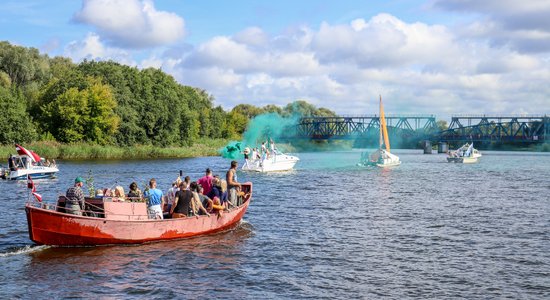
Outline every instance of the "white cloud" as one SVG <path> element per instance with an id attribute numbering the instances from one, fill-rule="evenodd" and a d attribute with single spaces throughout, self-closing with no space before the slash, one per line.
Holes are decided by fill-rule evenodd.
<path id="1" fill-rule="evenodd" d="M 368 19 L 356 19 L 349 24 L 321 24 L 317 30 L 305 27 L 292 28 L 277 36 L 270 36 L 257 27 L 250 28 L 231 36 L 218 36 L 196 47 L 182 57 L 182 63 L 173 67 L 182 83 L 202 87 L 209 91 L 227 108 L 243 102 L 259 105 L 270 103 L 283 105 L 298 98 L 345 113 L 353 114 L 376 112 L 376 96 L 381 93 L 387 101 L 386 108 L 391 113 L 464 113 L 534 111 L 541 109 L 533 105 L 546 99 L 550 89 L 547 84 L 550 59 L 534 55 L 519 53 L 506 47 L 498 47 L 481 38 L 463 39 L 463 33 L 441 25 L 430 25 L 418 22 L 408 23 L 388 14 L 380 14 Z M 478 24 L 481 37 L 484 29 Z"/>
<path id="2" fill-rule="evenodd" d="M 522 52 L 542 53 L 550 51 L 550 7 L 550 1 L 544 0 L 524 0 L 520 1 L 510 0 L 486 0 L 482 1 L 472 0 L 435 0 L 434 6 L 445 10 L 479 14 L 483 15 L 485 19 L 482 20 L 474 26 L 470 28 L 471 32 L 465 31 L 464 34 L 468 37 L 479 37 L 490 40 L 497 47 L 504 46 L 508 46 Z"/>
<path id="3" fill-rule="evenodd" d="M 83 40 L 70 42 L 65 48 L 64 55 L 71 58 L 74 61 L 78 62 L 85 59 L 90 60 L 112 60 L 129 65 L 137 65 L 132 59 L 129 53 L 121 49 L 106 47 L 99 38 L 99 36 L 93 33 L 89 33 Z"/>
<path id="4" fill-rule="evenodd" d="M 118 47 L 129 48 L 143 48 L 164 45 L 176 42 L 184 36 L 184 19 L 175 14 L 168 12 L 155 10 L 153 0 L 84 0 L 82 9 L 73 16 L 76 21 L 91 25 L 97 29 L 100 36 L 110 44 Z"/>
<path id="5" fill-rule="evenodd" d="M 550 90 L 550 58 L 547 52 L 520 52 L 513 48 L 496 44 L 494 40 L 487 39 L 486 34 L 503 28 L 494 20 L 485 21 L 477 19 L 464 29 L 416 22 L 407 22 L 388 14 L 380 14 L 368 19 L 358 18 L 347 24 L 331 24 L 324 22 L 317 29 L 304 26 L 293 27 L 276 35 L 269 34 L 258 27 L 247 28 L 230 36 L 216 36 L 198 45 L 179 44 L 167 49 L 158 49 L 147 58 L 142 58 L 137 66 L 159 68 L 172 75 L 181 83 L 205 89 L 215 97 L 217 103 L 228 109 L 240 103 L 285 105 L 291 101 L 303 99 L 319 106 L 327 107 L 343 114 L 360 114 L 377 112 L 377 96 L 382 93 L 387 113 L 434 113 L 439 114 L 468 113 L 503 113 L 526 112 L 535 113 L 548 109 Z M 112 59 L 133 63 L 126 50 L 107 46 L 94 33 L 85 38 L 66 47 L 66 52 L 75 60 L 86 58 Z"/>

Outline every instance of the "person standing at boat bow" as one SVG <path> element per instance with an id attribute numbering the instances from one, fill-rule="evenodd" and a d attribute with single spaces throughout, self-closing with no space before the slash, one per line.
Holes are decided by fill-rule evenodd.
<path id="1" fill-rule="evenodd" d="M 149 181 L 149 189 L 143 194 L 148 200 L 147 202 L 148 208 L 149 219 L 163 219 L 162 203 L 163 193 L 161 190 L 156 188 L 157 184 L 154 178 Z"/>
<path id="2" fill-rule="evenodd" d="M 228 186 L 229 192 L 229 200 L 230 204 L 237 206 L 239 205 L 237 202 L 237 195 L 238 193 L 241 189 L 241 185 L 237 180 L 237 172 L 238 162 L 236 161 L 232 161 L 231 163 L 231 167 L 226 174 L 226 178 Z"/>
<path id="3" fill-rule="evenodd" d="M 66 196 L 65 209 L 66 213 L 77 215 L 82 215 L 82 211 L 85 207 L 85 201 L 84 194 L 81 188 L 84 182 L 83 178 L 79 176 L 75 180 L 74 186 L 69 188 L 66 192 Z"/>

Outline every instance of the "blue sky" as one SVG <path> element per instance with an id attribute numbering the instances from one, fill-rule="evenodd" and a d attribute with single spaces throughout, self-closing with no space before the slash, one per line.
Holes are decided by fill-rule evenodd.
<path id="1" fill-rule="evenodd" d="M 111 60 L 141 68 L 150 67 L 161 68 L 181 83 L 205 89 L 214 96 L 216 103 L 228 109 L 239 103 L 284 105 L 299 98 L 342 114 L 363 114 L 376 112 L 378 94 L 383 94 L 387 113 L 431 113 L 447 117 L 452 114 L 469 114 L 550 113 L 550 1 L 540 0 L 515 1 L 511 0 L 339 1 L 255 1 L 113 0 L 7 1 L 0 2 L 0 39 L 19 45 L 37 48 L 44 53 L 69 57 L 78 62 L 84 59 Z"/>

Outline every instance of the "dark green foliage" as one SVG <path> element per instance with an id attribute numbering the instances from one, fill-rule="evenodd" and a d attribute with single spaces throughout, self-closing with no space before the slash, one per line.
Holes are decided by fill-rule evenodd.
<path id="1" fill-rule="evenodd" d="M 262 108 L 247 104 L 238 105 L 228 113 L 221 106 L 213 107 L 214 99 L 207 91 L 179 84 L 174 78 L 158 69 L 150 68 L 141 70 L 111 61 L 85 61 L 76 65 L 69 58 L 41 56 L 37 49 L 14 46 L 6 42 L 0 42 L 0 108 L 9 116 L 0 120 L 0 143 L 35 141 L 39 139 L 69 143 L 82 143 L 125 146 L 141 145 L 164 146 L 190 146 L 202 138 L 224 139 L 241 137 L 251 118 L 267 112 L 282 115 L 300 114 L 305 115 L 330 115 L 334 113 L 326 109 L 319 109 L 304 101 L 298 101 L 283 108 L 273 105 L 268 105 Z"/>
<path id="2" fill-rule="evenodd" d="M 40 101 L 41 105 L 39 109 L 41 122 L 43 125 L 43 130 L 52 134 L 58 141 L 71 143 L 84 141 L 105 144 L 111 142 L 111 138 L 118 128 L 119 118 L 114 112 L 116 106 L 116 102 L 112 94 L 109 86 L 102 84 L 99 80 L 92 77 L 83 78 L 79 77 L 80 81 L 60 80 L 55 80 L 49 85 Z M 60 89 L 58 85 L 65 86 L 65 82 L 71 82 L 76 86 L 68 86 L 66 90 Z M 60 93 L 55 95 L 54 91 Z"/>
<path id="3" fill-rule="evenodd" d="M 42 82 L 46 80 L 50 77 L 48 56 L 41 56 L 36 48 L 28 48 L 12 45 L 4 41 L 0 43 L 0 70 L 6 73 L 10 78 L 12 83 L 18 86 L 24 85 L 32 81 Z"/>
<path id="4" fill-rule="evenodd" d="M 0 119 L 0 144 L 19 143 L 28 142 L 37 138 L 37 134 L 34 125 L 31 120 L 31 119 L 26 110 L 26 105 L 20 94 L 15 88 L 11 90 L 4 87 L 0 86 L 0 111 L 2 112 L 2 116 Z"/>

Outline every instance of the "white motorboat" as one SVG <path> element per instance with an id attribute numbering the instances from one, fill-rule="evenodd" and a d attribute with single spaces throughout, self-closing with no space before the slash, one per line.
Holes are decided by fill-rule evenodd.
<path id="1" fill-rule="evenodd" d="M 8 160 L 8 168 L 0 168 L 0 178 L 10 180 L 25 180 L 29 176 L 34 179 L 47 178 L 53 178 L 59 170 L 55 164 L 55 162 L 51 163 L 42 158 L 34 152 L 16 144 L 16 149 L 19 155 L 11 155 Z"/>
<path id="2" fill-rule="evenodd" d="M 276 153 L 275 155 L 271 155 L 267 158 L 261 159 L 246 159 L 241 169 L 245 171 L 266 172 L 281 171 L 285 171 L 293 169 L 294 165 L 299 161 L 298 157 L 281 153 Z"/>
<path id="3" fill-rule="evenodd" d="M 482 155 L 477 149 L 473 148 L 473 143 L 471 144 L 466 143 L 466 144 L 454 151 L 449 152 L 447 159 L 448 162 L 461 163 L 476 163 L 478 160 Z"/>
<path id="4" fill-rule="evenodd" d="M 379 149 L 370 154 L 364 153 L 363 155 L 362 153 L 361 162 L 357 164 L 360 166 L 367 166 L 388 167 L 397 166 L 401 164 L 401 162 L 398 156 L 394 154 L 390 153 L 390 146 L 385 117 L 381 96 L 380 97 L 380 126 L 379 145 Z"/>

